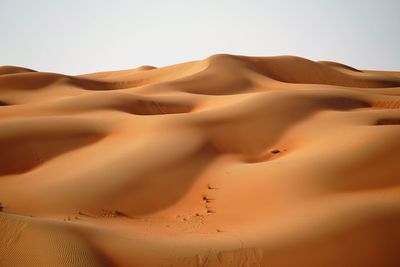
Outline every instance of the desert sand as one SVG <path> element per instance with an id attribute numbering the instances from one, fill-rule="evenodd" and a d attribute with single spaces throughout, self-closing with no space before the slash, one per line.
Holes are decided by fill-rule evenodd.
<path id="1" fill-rule="evenodd" d="M 249 57 L 220 54 L 205 59 L 160 68 L 144 66 L 133 69 L 72 76 L 9 66 L 0 67 L 0 266 L 144 266 L 250 267 L 257 266 L 400 267 L 400 72 L 358 70 L 342 64 L 326 61 L 316 62 L 293 56 L 265 57 Z"/>

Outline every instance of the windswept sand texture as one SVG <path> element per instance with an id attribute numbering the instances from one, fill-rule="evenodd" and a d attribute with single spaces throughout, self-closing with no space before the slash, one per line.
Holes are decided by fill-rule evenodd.
<path id="1" fill-rule="evenodd" d="M 316 62 L 293 56 L 269 57 L 250 57 L 226 55 L 215 55 L 203 60 L 159 68 L 145 66 L 130 70 L 106 72 L 75 76 L 41 72 L 10 66 L 0 68 L 0 210 L 0 266 L 195 266 L 199 267 L 308 266 L 361 266 L 400 267 L 400 72 L 362 71 L 334 62 Z"/>

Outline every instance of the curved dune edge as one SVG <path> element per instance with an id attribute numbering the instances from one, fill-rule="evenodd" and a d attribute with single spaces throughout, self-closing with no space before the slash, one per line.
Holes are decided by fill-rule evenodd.
<path id="1" fill-rule="evenodd" d="M 207 59 L 158 68 L 146 65 L 134 69 L 71 76 L 8 66 L 0 67 L 0 250 L 0 266 L 316 266 L 399 266 L 400 218 L 400 72 L 370 71 L 360 70 L 335 62 L 316 62 L 293 56 L 267 57 L 252 57 L 229 55 L 214 55 Z"/>

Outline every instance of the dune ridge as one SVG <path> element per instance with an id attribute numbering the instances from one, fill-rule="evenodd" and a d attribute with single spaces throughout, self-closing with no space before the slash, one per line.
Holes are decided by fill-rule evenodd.
<path id="1" fill-rule="evenodd" d="M 41 72 L 14 66 L 0 66 L 0 258 L 0 266 L 272 266 L 399 266 L 400 224 L 400 72 L 358 70 L 340 63 L 324 61 L 316 62 L 295 56 L 253 57 L 220 54 L 201 60 L 163 67 L 142 66 L 134 69 L 78 75 L 74 76 Z"/>

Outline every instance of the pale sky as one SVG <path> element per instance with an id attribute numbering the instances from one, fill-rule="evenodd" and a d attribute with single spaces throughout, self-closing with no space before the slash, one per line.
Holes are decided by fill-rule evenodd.
<path id="1" fill-rule="evenodd" d="M 215 53 L 223 53 L 260 56 L 295 55 L 315 60 L 328 60 L 337 61 L 361 69 L 400 70 L 400 0 L 241 0 L 201 0 L 128 1 L 108 0 L 0 0 L 0 65 L 13 65 L 26 67 L 41 71 L 57 72 L 68 74 L 79 74 L 92 72 L 133 68 L 142 65 L 164 66 L 204 58 Z"/>

